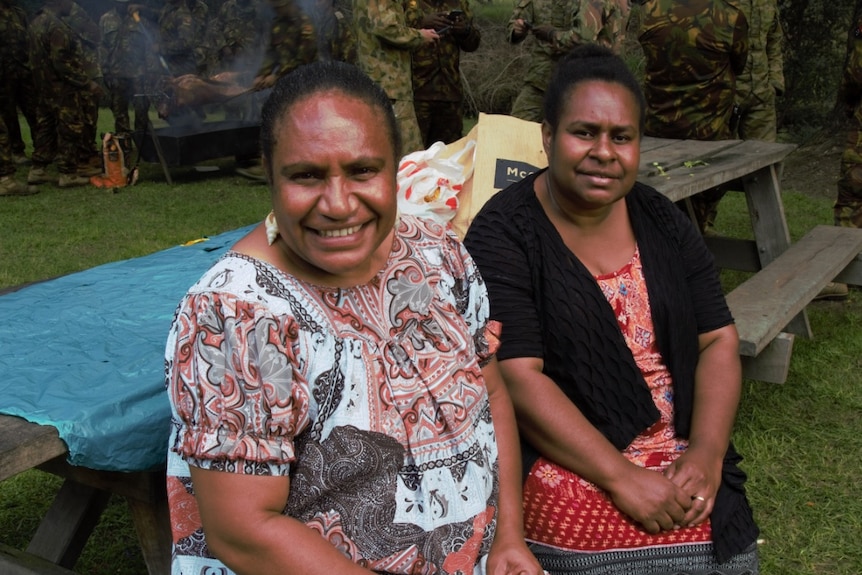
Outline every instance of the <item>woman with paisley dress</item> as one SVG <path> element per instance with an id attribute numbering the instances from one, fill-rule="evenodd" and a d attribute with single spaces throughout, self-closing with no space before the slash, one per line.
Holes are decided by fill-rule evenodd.
<path id="1" fill-rule="evenodd" d="M 538 575 L 543 571 L 524 544 L 519 473 L 520 460 L 514 414 L 495 360 L 497 325 L 489 320 L 487 294 L 477 269 L 456 237 L 440 225 L 396 213 L 396 175 L 401 146 L 392 107 L 384 92 L 356 67 L 335 61 L 306 64 L 278 81 L 262 112 L 262 156 L 271 191 L 272 213 L 222 257 L 188 292 L 177 309 L 166 348 L 167 387 L 172 409 L 172 432 L 168 460 L 168 493 L 173 527 L 173 573 L 341 574 L 377 572 L 390 574 L 481 573 Z"/>

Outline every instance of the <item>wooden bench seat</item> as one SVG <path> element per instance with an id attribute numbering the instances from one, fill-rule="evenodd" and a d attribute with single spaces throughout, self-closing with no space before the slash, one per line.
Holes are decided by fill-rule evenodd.
<path id="1" fill-rule="evenodd" d="M 40 557 L 0 544 L 0 572 L 4 575 L 75 575 L 73 571 L 57 565 Z"/>
<path id="2" fill-rule="evenodd" d="M 748 378 L 779 383 L 786 381 L 787 371 L 794 334 L 783 332 L 794 317 L 802 311 L 826 285 L 840 275 L 862 251 L 862 230 L 823 225 L 814 228 L 800 240 L 794 243 L 778 257 L 728 294 L 727 301 L 735 320 L 740 337 L 740 353 L 743 357 L 744 376 Z"/>

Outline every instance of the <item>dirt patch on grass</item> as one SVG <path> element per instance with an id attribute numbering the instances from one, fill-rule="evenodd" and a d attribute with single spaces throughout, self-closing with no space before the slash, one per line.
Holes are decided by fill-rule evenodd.
<path id="1" fill-rule="evenodd" d="M 838 130 L 830 134 L 819 135 L 801 144 L 785 159 L 781 183 L 783 191 L 792 191 L 807 195 L 813 198 L 834 201 L 836 194 L 836 188 L 839 172 L 841 156 L 843 151 L 845 135 Z"/>

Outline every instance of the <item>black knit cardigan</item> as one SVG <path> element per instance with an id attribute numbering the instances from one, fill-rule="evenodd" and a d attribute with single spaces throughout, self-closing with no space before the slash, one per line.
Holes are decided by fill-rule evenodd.
<path id="1" fill-rule="evenodd" d="M 621 451 L 637 436 L 658 420 L 659 413 L 609 305 L 592 275 L 565 245 L 532 190 L 539 171 L 493 196 L 472 222 L 464 242 L 488 286 L 491 303 L 491 317 L 503 323 L 501 346 L 496 356 L 501 360 L 517 357 L 542 357 L 545 371 L 597 429 Z M 698 355 L 698 334 L 732 323 L 712 257 L 694 226 L 676 206 L 653 188 L 637 183 L 625 199 L 642 260 L 657 343 L 674 381 L 674 425 L 679 437 L 689 438 L 693 405 L 694 376 Z M 744 493 L 745 474 L 736 465 L 742 460 L 731 444 L 725 457 L 722 481 L 711 517 L 715 553 L 721 563 L 747 548 L 759 534 Z M 524 466 L 527 471 L 539 454 L 531 445 L 523 444 Z"/>

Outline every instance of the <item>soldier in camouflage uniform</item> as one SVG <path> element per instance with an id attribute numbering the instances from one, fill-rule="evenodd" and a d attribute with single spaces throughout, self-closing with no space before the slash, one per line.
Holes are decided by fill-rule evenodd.
<path id="1" fill-rule="evenodd" d="M 317 59 L 322 60 L 337 60 L 353 64 L 357 63 L 356 43 L 349 18 L 345 13 L 349 8 L 345 9 L 343 0 L 311 0 L 310 12 L 317 42 Z"/>
<path id="2" fill-rule="evenodd" d="M 25 146 L 21 133 L 18 114 L 20 108 L 32 132 L 36 124 L 36 110 L 32 74 L 29 63 L 28 32 L 27 16 L 21 8 L 11 4 L 10 0 L 0 0 L 0 76 L 3 80 L 0 90 L 0 115 L 5 121 L 12 157 L 16 163 L 26 163 Z"/>
<path id="3" fill-rule="evenodd" d="M 251 68 L 258 69 L 262 59 L 267 39 L 270 18 L 263 13 L 265 8 L 261 0 L 226 0 L 221 6 L 216 16 L 211 23 L 208 43 L 210 47 L 212 60 L 209 68 L 213 74 L 228 71 L 245 71 Z M 244 83 L 250 83 L 253 78 L 249 77 Z"/>
<path id="4" fill-rule="evenodd" d="M 313 62 L 316 58 L 316 39 L 313 25 L 309 16 L 300 6 L 297 0 L 268 0 L 275 13 L 270 29 L 269 40 L 265 56 L 254 81 L 255 89 L 260 90 L 272 87 L 277 79 L 303 64 Z"/>
<path id="5" fill-rule="evenodd" d="M 530 66 L 526 76 L 524 85 L 515 100 L 510 115 L 533 122 L 541 122 L 543 118 L 542 101 L 555 64 L 566 53 L 578 45 L 589 43 L 598 43 L 619 52 L 624 38 L 629 11 L 628 0 L 518 0 L 508 23 L 508 41 L 514 44 L 520 43 L 529 35 L 534 36 L 530 57 Z"/>
<path id="6" fill-rule="evenodd" d="M 167 68 L 166 72 L 173 77 L 197 73 L 198 67 L 195 49 L 196 27 L 193 15 L 185 0 L 167 0 L 158 18 L 159 30 L 159 52 Z"/>
<path id="7" fill-rule="evenodd" d="M 415 29 L 407 25 L 403 6 L 399 0 L 353 0 L 353 13 L 354 31 L 357 43 L 358 66 L 370 77 L 382 87 L 393 103 L 402 142 L 402 153 L 406 154 L 423 149 L 423 145 L 413 104 L 411 61 L 411 52 L 423 45 L 437 42 L 440 36 L 433 29 Z"/>
<path id="8" fill-rule="evenodd" d="M 102 84 L 103 80 L 99 57 L 100 34 L 98 25 L 78 3 L 73 0 L 70 14 L 63 19 L 75 33 L 82 57 L 83 65 L 89 79 L 93 82 Z M 78 146 L 79 173 L 94 175 L 102 172 L 101 159 L 96 147 L 96 142 L 99 102 L 99 95 L 88 91 L 83 91 L 78 94 L 79 102 L 78 106 L 82 116 L 81 121 L 84 127 Z"/>
<path id="9" fill-rule="evenodd" d="M 744 13 L 726 0 L 649 0 L 644 3 L 638 40 L 643 49 L 646 61 L 644 87 L 647 104 L 645 135 L 679 139 L 716 140 L 734 138 L 731 122 L 734 104 L 736 77 L 743 72 L 748 57 L 749 29 Z M 702 232 L 711 233 L 720 200 L 726 190 L 714 189 L 691 197 L 693 215 Z"/>
<path id="10" fill-rule="evenodd" d="M 354 63 L 356 59 L 355 42 L 349 27 L 341 11 L 335 9 L 333 0 L 315 0 L 309 11 L 304 10 L 297 0 L 269 0 L 275 14 L 270 26 L 269 39 L 264 57 L 253 82 L 254 89 L 259 91 L 271 88 L 279 78 L 300 66 L 318 60 L 334 59 Z M 257 156 L 253 162 L 238 158 L 237 174 L 262 182 L 266 180 L 264 168 Z"/>
<path id="11" fill-rule="evenodd" d="M 0 197 L 9 196 L 20 196 L 33 194 L 39 191 L 35 186 L 26 186 L 15 180 L 16 165 L 13 160 L 11 145 L 6 124 L 2 115 L 0 115 Z"/>
<path id="12" fill-rule="evenodd" d="M 783 55 L 783 32 L 779 19 L 777 0 L 732 0 L 733 4 L 743 11 L 749 26 L 749 54 L 744 71 L 736 79 L 736 103 L 738 108 L 737 135 L 740 139 L 752 139 L 770 141 L 775 141 L 777 136 L 776 97 L 784 92 Z"/>
<path id="13" fill-rule="evenodd" d="M 844 151 L 841 160 L 837 197 L 833 209 L 835 225 L 862 228 L 862 7 L 854 15 L 847 43 L 847 55 L 843 74 L 841 92 L 849 121 L 849 127 Z"/>
<path id="14" fill-rule="evenodd" d="M 405 11 L 408 25 L 414 28 L 426 28 L 435 29 L 441 37 L 437 43 L 420 47 L 412 53 L 412 74 L 414 107 L 424 147 L 428 148 L 438 140 L 448 144 L 460 138 L 463 130 L 463 91 L 460 72 L 460 51 L 472 52 L 478 49 L 481 38 L 479 30 L 473 24 L 473 17 L 467 0 L 410 0 Z"/>
<path id="15" fill-rule="evenodd" d="M 52 161 L 56 162 L 60 176 L 58 182 L 61 188 L 89 184 L 89 178 L 78 173 L 78 149 L 83 137 L 84 128 L 79 107 L 79 93 L 85 91 L 100 95 L 101 87 L 90 78 L 86 69 L 80 43 L 68 24 L 60 19 L 70 15 L 72 8 L 72 0 L 47 0 L 44 7 L 38 11 L 30 26 L 30 57 L 36 91 L 39 96 L 37 106 L 37 125 L 33 136 L 34 150 L 28 183 L 34 184 L 58 181 L 48 176 L 45 169 Z"/>
<path id="16" fill-rule="evenodd" d="M 134 96 L 145 94 L 146 60 L 144 56 L 149 48 L 148 41 L 141 22 L 135 19 L 128 7 L 128 0 L 114 0 L 114 7 L 102 15 L 99 22 L 101 37 L 100 59 L 105 82 L 109 95 L 109 104 L 114 120 L 114 129 L 116 133 L 129 133 L 131 129 L 129 114 L 129 107 L 131 103 L 135 112 L 134 127 L 135 131 L 144 131 L 147 127 L 147 119 L 149 100 L 144 96 Z"/>

